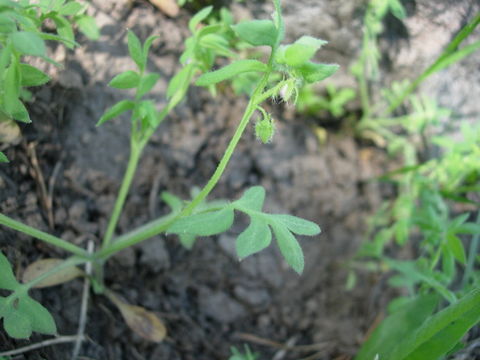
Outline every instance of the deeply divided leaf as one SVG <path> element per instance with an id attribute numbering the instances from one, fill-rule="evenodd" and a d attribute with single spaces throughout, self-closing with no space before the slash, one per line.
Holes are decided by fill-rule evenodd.
<path id="1" fill-rule="evenodd" d="M 276 43 L 278 33 L 273 21 L 267 20 L 253 20 L 249 21 L 245 21 L 231 27 L 237 33 L 240 38 L 245 41 L 252 45 L 256 46 L 260 46 L 264 45 L 273 47 Z"/>
<path id="2" fill-rule="evenodd" d="M 227 208 L 220 210 L 191 215 L 180 219 L 174 223 L 167 231 L 171 233 L 184 234 L 188 234 L 200 236 L 209 236 L 218 234 L 226 231 L 233 225 L 234 213 L 232 207 L 227 207 Z"/>
<path id="3" fill-rule="evenodd" d="M 28 317 L 31 326 L 31 330 L 44 334 L 53 335 L 57 332 L 56 325 L 52 316 L 46 308 L 38 302 L 27 296 L 21 298 L 18 304 L 18 310 L 22 313 Z"/>
<path id="4" fill-rule="evenodd" d="M 265 197 L 265 189 L 261 186 L 254 186 L 245 191 L 241 198 L 234 202 L 233 206 L 237 205 L 250 210 L 261 211 L 264 203 Z"/>
<path id="5" fill-rule="evenodd" d="M 240 234 L 236 240 L 236 251 L 239 258 L 242 259 L 261 251 L 270 245 L 272 237 L 271 231 L 267 223 L 259 219 L 255 218 L 251 218 L 251 221 L 248 227 Z"/>
<path id="6" fill-rule="evenodd" d="M 290 231 L 296 234 L 300 235 L 304 235 L 311 236 L 319 234 L 321 231 L 320 227 L 316 224 L 312 222 L 295 216 L 284 214 L 272 214 L 270 216 L 287 227 Z"/>
<path id="7" fill-rule="evenodd" d="M 298 242 L 291 232 L 290 232 L 286 226 L 280 223 L 271 223 L 276 239 L 277 243 L 282 254 L 288 264 L 299 274 L 303 273 L 304 265 L 304 259 L 303 252 Z"/>
<path id="8" fill-rule="evenodd" d="M 267 65 L 259 61 L 255 60 L 239 60 L 222 68 L 218 70 L 204 74 L 197 79 L 196 84 L 198 86 L 208 86 L 228 79 L 236 76 L 243 73 L 248 72 L 264 72 L 268 70 Z"/>

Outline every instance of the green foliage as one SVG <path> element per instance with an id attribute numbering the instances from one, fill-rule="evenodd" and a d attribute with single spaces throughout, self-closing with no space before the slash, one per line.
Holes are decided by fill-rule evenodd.
<path id="1" fill-rule="evenodd" d="M 325 97 L 317 94 L 312 86 L 306 86 L 299 90 L 297 101 L 297 108 L 301 113 L 305 113 L 311 115 L 315 115 L 323 111 L 326 111 L 335 117 L 339 118 L 345 115 L 345 105 L 355 98 L 357 94 L 352 88 L 344 88 L 338 89 L 332 84 L 327 84 L 326 87 L 327 93 Z"/>
<path id="2" fill-rule="evenodd" d="M 252 352 L 248 346 L 249 345 L 245 345 L 244 348 L 244 353 L 243 353 L 235 347 L 231 347 L 231 355 L 228 360 L 257 360 L 259 355 L 255 353 Z"/>
<path id="3" fill-rule="evenodd" d="M 291 215 L 266 213 L 262 210 L 266 192 L 260 185 L 249 189 L 237 200 L 232 202 L 205 200 L 220 179 L 242 135 L 255 112 L 259 111 L 267 122 L 257 127 L 257 134 L 264 143 L 270 140 L 273 134 L 273 121 L 262 107 L 262 102 L 279 95 L 286 86 L 288 97 L 295 95 L 303 84 L 318 81 L 334 73 L 339 66 L 314 63 L 310 61 L 325 41 L 304 36 L 293 44 L 278 48 L 284 36 L 284 27 L 279 0 L 274 0 L 275 12 L 272 20 L 262 20 L 233 25 L 231 17 L 223 11 L 221 21 L 199 26 L 212 13 L 212 7 L 205 8 L 190 20 L 189 25 L 192 34 L 185 42 L 185 49 L 180 59 L 181 69 L 169 82 L 166 96 L 168 101 L 161 110 L 147 96 L 159 79 L 160 74 L 147 72 L 148 54 L 156 36 L 150 36 L 143 43 L 131 30 L 127 34 L 128 51 L 136 67 L 114 77 L 108 85 L 118 89 L 135 89 L 134 99 L 124 99 L 107 110 L 98 121 L 100 125 L 126 112 L 131 112 L 131 152 L 123 180 L 99 250 L 92 254 L 66 241 L 0 214 L 0 224 L 75 254 L 70 260 L 48 262 L 53 267 L 23 286 L 17 282 L 5 257 L 0 256 L 0 288 L 11 291 L 9 296 L 0 298 L 0 316 L 7 332 L 13 337 L 26 338 L 34 331 L 50 334 L 56 333 L 55 325 L 48 311 L 28 296 L 28 289 L 69 266 L 92 261 L 95 271 L 91 279 L 94 291 L 105 294 L 116 304 L 121 304 L 104 285 L 102 267 L 106 260 L 118 251 L 165 232 L 177 234 L 185 247 L 191 248 L 198 237 L 215 235 L 226 231 L 232 226 L 236 211 L 249 216 L 250 224 L 239 235 L 236 241 L 236 249 L 240 259 L 259 252 L 270 245 L 273 233 L 280 251 L 288 264 L 299 274 L 304 270 L 304 257 L 296 235 L 311 236 L 320 234 L 320 228 L 314 223 Z M 142 151 L 159 125 L 184 98 L 191 83 L 198 74 L 197 84 L 207 86 L 214 93 L 216 83 L 236 77 L 244 73 L 256 75 L 255 86 L 239 125 L 215 171 L 202 190 L 193 192 L 190 201 L 184 201 L 166 191 L 161 198 L 172 208 L 170 213 L 121 236 L 115 237 L 115 230 L 131 185 Z M 26 12 L 21 20 L 0 22 L 9 34 L 0 55 L 0 70 L 9 90 L 2 93 L 2 110 L 22 121 L 29 121 L 28 114 L 19 99 L 22 86 L 32 84 L 39 85 L 49 80 L 46 75 L 28 65 L 21 65 L 19 58 L 28 53 L 45 57 L 44 39 L 52 39 L 64 42 L 68 46 L 75 44 L 69 20 L 75 20 L 83 14 L 84 7 L 79 7 L 75 1 L 40 1 L 37 7 L 25 7 L 28 1 L 18 3 L 2 0 L 12 9 Z M 268 62 L 261 62 L 255 58 L 241 59 L 230 44 L 246 41 L 251 45 L 268 45 L 271 51 Z M 125 305 L 121 311 L 127 322 L 143 332 L 150 326 L 138 326 L 141 316 L 152 317 L 142 308 L 128 305 L 129 316 L 125 316 Z M 52 19 L 57 27 L 57 35 L 45 34 L 37 30 L 45 19 Z M 235 60 L 230 64 L 216 71 L 210 71 L 219 55 Z M 165 330 L 160 321 L 155 319 L 160 333 L 154 339 L 164 338 Z M 246 356 L 239 353 L 233 355 L 251 360 L 256 356 L 247 349 Z M 82 18 L 84 26 L 88 26 L 88 18 Z M 278 52 L 284 52 L 283 57 L 278 57 Z M 1 153 L 0 160 L 7 160 Z M 40 14 L 32 11 L 39 8 Z M 17 41 L 12 43 L 11 36 Z"/>
<path id="4" fill-rule="evenodd" d="M 11 291 L 11 294 L 4 297 L 0 296 L 0 320 L 2 317 L 5 330 L 11 337 L 20 339 L 25 338 L 29 338 L 34 331 L 40 333 L 52 335 L 56 334 L 56 326 L 53 318 L 46 308 L 28 295 L 28 285 L 23 285 L 18 282 L 13 274 L 12 269 L 6 257 L 0 251 L 0 273 L 3 275 L 0 279 L 0 289 Z"/>
<path id="5" fill-rule="evenodd" d="M 36 4 L 30 4 L 32 1 L 22 1 L 18 2 L 8 1 L 2 2 L 0 10 L 0 111 L 15 120 L 27 123 L 31 122 L 28 112 L 24 104 L 24 87 L 37 86 L 42 85 L 49 81 L 49 77 L 38 69 L 22 62 L 24 56 L 33 56 L 42 58 L 47 61 L 56 64 L 53 60 L 47 57 L 46 51 L 45 40 L 52 40 L 63 43 L 67 47 L 72 48 L 76 45 L 74 37 L 73 26 L 77 22 L 81 31 L 93 38 L 98 37 L 98 30 L 92 18 L 84 14 L 87 6 L 75 1 L 57 0 L 53 1 L 41 1 Z M 56 35 L 42 31 L 42 24 L 49 20 L 56 26 Z M 0 157 L 1 162 L 7 161 L 3 153 Z M 88 22 L 88 27 L 84 24 Z"/>

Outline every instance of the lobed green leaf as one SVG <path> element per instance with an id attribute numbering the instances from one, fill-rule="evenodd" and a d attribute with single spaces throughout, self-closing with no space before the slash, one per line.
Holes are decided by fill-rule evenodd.
<path id="1" fill-rule="evenodd" d="M 237 200 L 232 204 L 233 206 L 237 205 L 250 210 L 260 211 L 262 210 L 265 198 L 265 189 L 261 186 L 253 186 L 245 191 L 241 198 Z"/>
<path id="2" fill-rule="evenodd" d="M 298 235 L 303 235 L 312 236 L 320 234 L 321 230 L 319 226 L 315 223 L 298 217 L 286 214 L 273 214 L 269 216 L 274 219 L 278 222 L 283 224 L 285 226 L 292 232 Z"/>
<path id="3" fill-rule="evenodd" d="M 6 332 L 13 338 L 18 339 L 22 339 L 29 338 L 32 333 L 32 325 L 28 315 L 25 314 L 18 310 L 16 310 L 12 307 L 4 316 L 3 320 L 3 324 Z"/>
<path id="4" fill-rule="evenodd" d="M 239 258 L 242 259 L 261 251 L 270 245 L 272 237 L 271 230 L 266 222 L 256 218 L 252 217 L 249 226 L 240 234 L 236 240 L 236 251 Z"/>
<path id="5" fill-rule="evenodd" d="M 304 259 L 303 252 L 298 242 L 291 232 L 290 232 L 286 226 L 281 223 L 275 223 L 277 222 L 271 224 L 276 238 L 277 243 L 282 254 L 288 264 L 299 274 L 303 273 L 304 267 Z"/>
<path id="6" fill-rule="evenodd" d="M 242 40 L 243 40 L 254 46 L 261 46 L 263 45 L 273 47 L 275 46 L 277 39 L 278 33 L 277 29 L 274 24 L 272 20 L 253 20 L 249 21 L 245 21 L 231 27 Z"/>
<path id="7" fill-rule="evenodd" d="M 259 61 L 255 60 L 239 60 L 222 68 L 216 71 L 210 72 L 204 74 L 198 78 L 195 84 L 198 86 L 208 86 L 228 79 L 236 76 L 242 73 L 249 72 L 266 72 L 268 69 L 267 65 Z"/>
<path id="8" fill-rule="evenodd" d="M 18 311 L 26 315 L 30 322 L 31 330 L 44 334 L 52 335 L 56 334 L 57 330 L 55 322 L 52 316 L 49 312 L 45 307 L 35 300 L 28 296 L 26 296 L 19 299 L 18 307 Z"/>

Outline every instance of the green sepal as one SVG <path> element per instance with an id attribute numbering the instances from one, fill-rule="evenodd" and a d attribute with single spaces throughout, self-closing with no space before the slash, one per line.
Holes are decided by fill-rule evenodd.
<path id="1" fill-rule="evenodd" d="M 107 110 L 105 112 L 99 120 L 95 126 L 99 126 L 105 122 L 116 117 L 125 112 L 131 110 L 133 110 L 135 106 L 134 102 L 130 100 L 122 100 Z"/>
<path id="2" fill-rule="evenodd" d="M 129 70 L 117 75 L 109 82 L 108 86 L 119 89 L 127 89 L 134 88 L 138 86 L 140 81 L 140 76 L 137 72 Z"/>
<path id="3" fill-rule="evenodd" d="M 267 46 L 274 47 L 277 41 L 278 31 L 274 24 L 272 20 L 253 20 L 249 21 L 245 21 L 231 27 L 237 34 L 241 39 L 252 45 L 257 46 Z"/>
<path id="4" fill-rule="evenodd" d="M 235 62 L 215 71 L 206 73 L 198 78 L 195 84 L 198 86 L 208 86 L 228 79 L 236 76 L 243 73 L 248 72 L 266 72 L 268 69 L 267 65 L 259 61 L 255 60 L 239 60 Z"/>

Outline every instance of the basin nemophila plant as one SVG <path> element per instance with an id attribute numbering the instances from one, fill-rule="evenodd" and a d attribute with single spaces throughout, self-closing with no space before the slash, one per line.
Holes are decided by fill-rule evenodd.
<path id="1" fill-rule="evenodd" d="M 197 238 L 222 233 L 231 227 L 236 213 L 244 213 L 250 220 L 249 226 L 236 238 L 236 248 L 239 260 L 267 248 L 274 238 L 286 262 L 300 275 L 304 267 L 304 257 L 296 235 L 312 236 L 320 233 L 320 228 L 314 223 L 291 215 L 267 213 L 263 209 L 265 191 L 261 186 L 255 186 L 245 191 L 239 199 L 232 201 L 205 201 L 219 180 L 251 118 L 258 111 L 262 117 L 255 130 L 262 142 L 273 141 L 273 120 L 262 107 L 263 102 L 278 95 L 286 86 L 291 94 L 296 94 L 302 85 L 322 80 L 337 71 L 337 65 L 315 63 L 311 60 L 325 41 L 306 36 L 289 45 L 281 45 L 284 35 L 284 27 L 279 0 L 274 0 L 275 10 L 272 20 L 260 20 L 246 21 L 230 27 L 223 24 L 199 25 L 213 10 L 209 6 L 194 16 L 188 24 L 193 35 L 186 40 L 184 52 L 180 59 L 183 68 L 170 80 L 167 92 L 168 103 L 160 110 L 145 96 L 153 87 L 161 75 L 145 71 L 149 50 L 156 37 L 151 35 L 143 44 L 132 32 L 128 32 L 128 50 L 137 68 L 118 75 L 108 85 L 121 89 L 135 89 L 134 98 L 120 101 L 105 112 L 98 122 L 98 126 L 126 112 L 131 113 L 130 157 L 114 208 L 100 247 L 97 251 L 90 252 L 55 236 L 33 228 L 1 214 L 0 224 L 29 235 L 73 254 L 68 260 L 46 259 L 31 265 L 23 276 L 24 284 L 17 281 L 5 256 L 0 254 L 0 272 L 5 275 L 0 280 L 0 288 L 9 293 L 0 298 L 0 318 L 4 318 L 4 327 L 9 335 L 16 338 L 27 338 L 34 331 L 47 334 L 56 334 L 55 323 L 47 310 L 27 294 L 32 287 L 57 284 L 79 276 L 88 276 L 96 292 L 104 294 L 117 306 L 128 324 L 142 336 L 154 341 L 161 341 L 165 335 L 165 328 L 154 315 L 139 307 L 128 305 L 104 285 L 103 265 L 113 254 L 162 233 L 177 234 L 184 247 L 191 248 Z M 191 82 L 200 74 L 194 84 L 213 89 L 216 83 L 246 74 L 257 76 L 257 80 L 244 114 L 217 168 L 205 186 L 187 201 L 165 191 L 161 198 L 172 208 L 170 213 L 123 235 L 116 235 L 115 230 L 142 151 L 157 127 L 183 99 Z M 243 41 L 253 46 L 265 46 L 271 49 L 268 59 L 265 63 L 255 59 L 236 59 L 240 58 L 227 46 L 226 36 L 231 37 L 233 32 Z M 218 56 L 227 56 L 237 60 L 218 70 L 209 72 Z M 85 263 L 93 265 L 93 272 L 90 276 L 74 266 Z M 146 333 L 144 327 L 137 324 L 147 321 L 152 332 Z"/>

